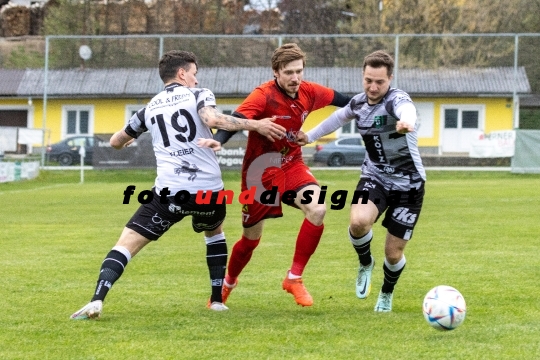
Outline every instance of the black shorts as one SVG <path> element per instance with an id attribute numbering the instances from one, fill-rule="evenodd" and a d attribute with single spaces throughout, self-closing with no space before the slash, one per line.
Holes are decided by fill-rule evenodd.
<path id="1" fill-rule="evenodd" d="M 190 198 L 185 203 L 179 204 L 174 204 L 174 197 L 168 197 L 168 203 L 163 205 L 160 201 L 160 197 L 153 188 L 153 200 L 147 204 L 142 204 L 128 222 L 126 227 L 131 229 L 150 240 L 156 240 L 164 234 L 171 226 L 180 221 L 187 216 L 192 216 L 192 227 L 195 232 L 210 231 L 214 230 L 222 224 L 226 215 L 226 205 L 224 201 L 220 204 L 215 204 L 219 192 L 213 192 L 210 204 L 197 204 L 195 201 L 196 194 L 191 194 Z"/>
<path id="2" fill-rule="evenodd" d="M 415 226 L 420 215 L 425 191 L 424 186 L 424 182 L 412 183 L 407 191 L 388 190 L 379 182 L 371 178 L 361 177 L 356 188 L 358 195 L 362 194 L 365 196 L 359 196 L 359 202 L 363 201 L 367 203 L 368 200 L 375 204 L 379 212 L 377 219 L 386 211 L 382 224 L 387 229 L 390 234 L 405 240 L 410 240 Z"/>

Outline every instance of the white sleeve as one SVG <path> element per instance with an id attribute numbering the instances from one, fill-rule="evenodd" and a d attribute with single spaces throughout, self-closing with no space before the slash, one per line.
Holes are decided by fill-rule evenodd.
<path id="1" fill-rule="evenodd" d="M 351 121 L 355 117 L 347 117 L 347 107 L 334 111 L 328 118 L 327 118 L 314 128 L 306 133 L 308 137 L 308 142 L 310 143 L 322 137 L 323 136 L 333 132 L 347 123 Z"/>
<path id="2" fill-rule="evenodd" d="M 416 109 L 413 103 L 409 102 L 406 102 L 399 106 L 395 111 L 396 115 L 400 121 L 403 121 L 410 124 L 414 126 L 416 122 L 417 118 L 417 114 Z"/>

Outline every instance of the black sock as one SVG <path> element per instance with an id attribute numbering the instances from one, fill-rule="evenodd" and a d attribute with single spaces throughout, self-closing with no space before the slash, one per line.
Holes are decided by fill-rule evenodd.
<path id="1" fill-rule="evenodd" d="M 122 274 L 128 262 L 128 260 L 124 254 L 116 250 L 110 250 L 102 264 L 95 291 L 91 301 L 100 300 L 103 302 L 108 292 L 114 283 Z"/>
<path id="2" fill-rule="evenodd" d="M 371 242 L 373 238 L 373 236 L 366 242 L 360 245 L 355 245 L 355 240 L 359 240 L 366 235 L 364 235 L 358 238 L 355 238 L 349 231 L 349 234 L 353 247 L 358 255 L 359 261 L 361 265 L 366 266 L 370 264 L 372 260 L 371 256 L 370 245 Z"/>
<path id="3" fill-rule="evenodd" d="M 385 262 L 383 265 L 384 276 L 384 280 L 381 291 L 384 293 L 392 293 L 397 282 L 398 282 L 400 275 L 405 267 L 405 265 L 400 269 L 396 271 L 392 271 L 387 267 Z"/>
<path id="4" fill-rule="evenodd" d="M 227 252 L 227 245 L 224 237 L 223 239 L 207 244 L 207 253 L 206 257 L 211 281 L 212 293 L 210 301 L 213 302 L 222 302 L 222 297 L 221 293 L 222 289 L 223 281 L 225 274 L 228 253 Z"/>

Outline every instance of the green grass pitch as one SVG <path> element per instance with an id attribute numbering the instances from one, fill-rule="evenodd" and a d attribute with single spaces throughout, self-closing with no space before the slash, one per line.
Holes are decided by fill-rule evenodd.
<path id="1" fill-rule="evenodd" d="M 327 214 L 323 238 L 304 274 L 305 282 L 316 302 L 312 308 L 297 307 L 292 297 L 281 289 L 281 282 L 291 263 L 296 234 L 303 217 L 300 211 L 286 207 L 284 218 L 268 220 L 261 243 L 228 301 L 230 311 L 222 313 L 211 312 L 205 308 L 209 293 L 209 279 L 205 263 L 203 236 L 192 232 L 189 220 L 176 225 L 158 242 L 150 245 L 132 260 L 121 278 L 109 293 L 100 321 L 71 321 L 68 316 L 90 300 L 102 259 L 116 241 L 125 223 L 139 204 L 134 196 L 128 206 L 122 204 L 124 188 L 132 184 L 137 186 L 135 194 L 152 187 L 154 171 L 94 171 L 86 171 L 84 184 L 80 184 L 77 171 L 51 172 L 43 171 L 37 180 L 0 184 L 0 305 L 0 359 L 411 359 L 540 359 L 540 176 L 492 172 L 428 172 L 425 203 L 414 237 L 406 249 L 407 266 L 395 290 L 393 313 L 377 314 L 372 310 L 382 281 L 383 242 L 385 231 L 378 222 L 374 228 L 373 253 L 377 261 L 371 296 L 365 300 L 357 299 L 354 292 L 357 261 L 347 236 L 349 203 L 341 210 L 330 210 L 329 196 L 335 190 L 349 190 L 349 199 L 359 177 L 356 171 L 313 171 L 321 185 L 328 185 Z M 452 332 L 440 332 L 427 325 L 421 311 L 422 299 L 429 289 L 440 284 L 455 286 L 464 296 L 469 310 L 462 326 Z M 236 199 L 228 208 L 225 231 L 230 249 L 241 233 L 240 205 Z M 224 173 L 226 188 L 239 193 L 239 174 Z"/>

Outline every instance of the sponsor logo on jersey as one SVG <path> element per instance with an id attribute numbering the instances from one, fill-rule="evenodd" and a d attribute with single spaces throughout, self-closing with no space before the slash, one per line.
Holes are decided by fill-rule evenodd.
<path id="1" fill-rule="evenodd" d="M 375 135 L 372 137 L 373 143 L 372 141 L 373 152 L 377 159 L 376 162 L 383 163 L 387 163 L 387 159 L 386 158 L 382 141 L 380 135 Z"/>
<path id="2" fill-rule="evenodd" d="M 290 143 L 294 143 L 296 142 L 296 138 L 299 131 L 292 130 L 288 130 L 285 136 L 286 140 Z"/>
<path id="3" fill-rule="evenodd" d="M 395 168 L 390 166 L 384 166 L 383 169 L 384 172 L 388 174 L 392 174 L 395 173 Z"/>

